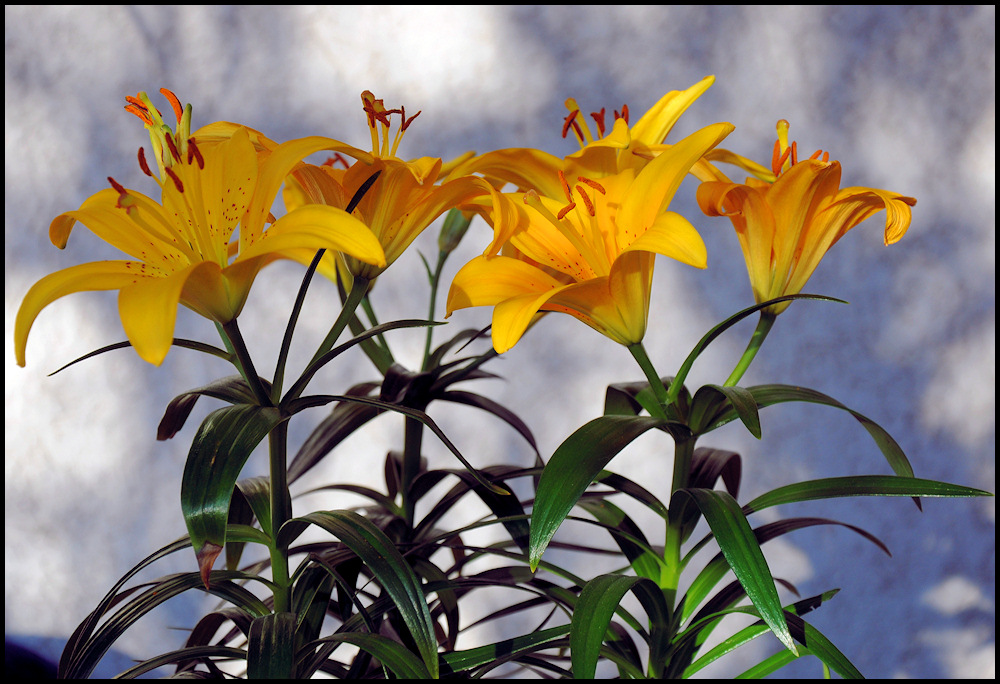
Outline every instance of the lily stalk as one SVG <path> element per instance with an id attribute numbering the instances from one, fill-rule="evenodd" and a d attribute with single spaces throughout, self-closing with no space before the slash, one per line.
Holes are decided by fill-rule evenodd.
<path id="1" fill-rule="evenodd" d="M 729 377 L 723 384 L 728 387 L 737 385 L 755 357 L 761 345 L 771 329 L 776 318 L 777 314 L 763 310 L 756 328 L 749 341 L 746 349 Z"/>

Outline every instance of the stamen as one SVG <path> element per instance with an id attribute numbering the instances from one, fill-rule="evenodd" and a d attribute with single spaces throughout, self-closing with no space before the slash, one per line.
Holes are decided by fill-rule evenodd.
<path id="1" fill-rule="evenodd" d="M 149 114 L 146 106 L 135 97 L 126 96 L 126 100 L 130 103 L 123 108 L 138 117 L 148 126 L 152 126 L 154 122 Z"/>
<path id="2" fill-rule="evenodd" d="M 160 92 L 170 103 L 174 111 L 178 124 L 181 121 L 183 113 L 183 108 L 178 98 L 173 92 L 166 88 L 161 88 Z"/>
<path id="3" fill-rule="evenodd" d="M 591 179 L 580 176 L 576 179 L 601 193 L 602 195 L 606 195 L 606 190 L 597 182 Z"/>
<path id="4" fill-rule="evenodd" d="M 128 203 L 128 192 L 126 188 L 109 176 L 107 178 L 113 189 L 120 195 L 116 203 L 116 208 L 124 209 L 128 215 L 134 207 L 134 201 Z"/>
<path id="5" fill-rule="evenodd" d="M 144 153 L 144 150 L 141 146 L 138 151 L 138 162 L 142 171 L 149 177 L 154 177 L 147 163 Z"/>
<path id="6" fill-rule="evenodd" d="M 605 121 L 606 108 L 602 108 L 599 112 L 592 112 L 591 116 L 594 120 L 598 129 L 599 137 L 603 138 L 606 130 Z"/>
<path id="7" fill-rule="evenodd" d="M 333 155 L 321 164 L 321 166 L 326 166 L 333 167 L 335 163 L 339 163 L 343 165 L 345 169 L 350 167 L 344 156 L 339 153 L 334 153 Z"/>
<path id="8" fill-rule="evenodd" d="M 559 170 L 557 173 L 563 189 L 565 195 L 568 200 L 572 203 L 572 193 L 567 182 L 563 171 Z"/>
<path id="9" fill-rule="evenodd" d="M 415 114 L 411 117 L 406 120 L 404 111 L 403 113 L 401 108 L 401 113 L 403 117 L 403 122 L 401 126 L 401 130 L 404 131 L 409 127 L 413 120 L 417 118 L 421 114 L 422 110 L 420 110 Z"/>
<path id="10" fill-rule="evenodd" d="M 582 139 L 582 132 L 575 120 L 579 112 L 579 109 L 571 110 L 565 118 L 561 136 L 566 139 L 570 127 L 573 127 L 578 136 Z"/>
<path id="11" fill-rule="evenodd" d="M 119 195 L 123 197 L 127 195 L 127 191 L 124 186 L 119 183 L 109 176 L 107 179 L 110 184 L 115 191 L 119 193 Z"/>
<path id="12" fill-rule="evenodd" d="M 200 151 L 197 146 L 194 138 L 188 138 L 188 149 L 187 162 L 190 166 L 193 157 L 197 160 L 200 171 L 203 170 L 205 165 L 204 159 Z"/>
<path id="13" fill-rule="evenodd" d="M 797 142 L 793 141 L 790 148 L 791 150 L 791 166 L 795 166 L 798 162 L 797 153 Z"/>
<path id="14" fill-rule="evenodd" d="M 780 143 L 776 140 L 772 162 L 772 170 L 775 175 L 780 175 L 783 166 L 792 153 L 793 149 L 792 147 L 786 147 L 779 157 L 778 153 L 780 148 Z"/>
<path id="15" fill-rule="evenodd" d="M 165 171 L 173 181 L 176 188 L 179 192 L 183 193 L 184 189 L 183 184 L 179 178 L 176 174 L 170 167 L 166 167 Z"/>
<path id="16" fill-rule="evenodd" d="M 614 116 L 615 121 L 620 118 L 624 120 L 627 125 L 629 122 L 629 110 L 627 104 L 623 104 L 621 112 L 615 109 Z"/>
<path id="17" fill-rule="evenodd" d="M 575 209 L 576 205 L 573 201 L 571 203 L 564 207 L 557 213 L 556 218 L 561 221 L 571 210 Z"/>
<path id="18" fill-rule="evenodd" d="M 182 158 L 178 150 L 172 134 L 167 133 L 164 137 L 166 143 L 168 147 L 174 161 L 178 161 Z"/>
<path id="19" fill-rule="evenodd" d="M 575 188 L 580 196 L 588 212 L 592 217 L 596 215 L 596 210 L 594 205 L 591 200 L 586 194 L 584 190 L 580 185 L 576 185 Z"/>

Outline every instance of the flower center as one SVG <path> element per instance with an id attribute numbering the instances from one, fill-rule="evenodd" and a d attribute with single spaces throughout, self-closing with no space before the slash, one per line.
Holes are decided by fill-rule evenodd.
<path id="1" fill-rule="evenodd" d="M 562 130 L 562 137 L 566 138 L 570 130 L 574 132 L 581 147 L 597 139 L 603 138 L 607 129 L 605 123 L 606 109 L 602 108 L 599 112 L 593 112 L 589 114 L 596 124 L 598 135 L 594 138 L 584 118 L 580 116 L 581 111 L 575 99 L 569 98 L 564 102 L 569 112 L 565 118 Z M 623 106 L 621 111 L 614 111 L 614 120 L 621 118 L 628 124 L 629 112 L 627 104 Z"/>
<path id="2" fill-rule="evenodd" d="M 778 137 L 774 145 L 771 164 L 772 170 L 776 177 L 787 171 L 799 161 L 797 155 L 797 144 L 794 140 L 789 144 L 788 137 L 789 123 L 783 119 L 777 122 L 777 133 Z M 808 159 L 821 159 L 824 163 L 829 161 L 829 153 L 818 149 Z"/>
<path id="3" fill-rule="evenodd" d="M 161 185 L 168 176 L 181 192 L 183 187 L 176 173 L 171 170 L 172 166 L 182 163 L 191 164 L 193 160 L 197 159 L 199 166 L 203 168 L 205 162 L 190 136 L 190 128 L 192 109 L 190 104 L 184 108 L 175 94 L 167 88 L 161 88 L 161 92 L 170 104 L 177 120 L 176 131 L 166 124 L 159 110 L 154 106 L 146 93 L 142 91 L 133 97 L 127 95 L 125 109 L 140 118 L 149 132 L 154 158 L 160 173 L 158 177 L 153 174 L 146 160 L 144 148 L 139 147 L 138 160 L 140 167 L 146 175 L 156 178 Z"/>
<path id="4" fill-rule="evenodd" d="M 363 108 L 367 116 L 372 140 L 372 150 L 374 155 L 383 158 L 391 158 L 396 156 L 397 149 L 406 130 L 421 111 L 408 118 L 406 117 L 404 106 L 397 109 L 386 109 L 382 99 L 376 99 L 372 93 L 366 90 L 362 94 Z M 392 114 L 398 114 L 401 120 L 400 126 L 392 140 L 391 145 L 389 135 L 391 118 Z"/>

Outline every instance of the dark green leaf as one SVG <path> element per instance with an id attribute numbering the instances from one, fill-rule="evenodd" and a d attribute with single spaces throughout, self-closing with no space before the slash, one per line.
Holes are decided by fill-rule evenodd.
<path id="1" fill-rule="evenodd" d="M 735 499 L 727 493 L 713 490 L 692 488 L 677 491 L 672 498 L 670 505 L 671 510 L 685 497 L 690 497 L 698 506 L 709 525 L 729 565 L 764 620 L 782 643 L 790 650 L 795 652 L 795 646 L 788 628 L 774 581 L 754 533 Z"/>
<path id="2" fill-rule="evenodd" d="M 639 436 L 652 428 L 662 425 L 663 421 L 648 417 L 612 415 L 594 419 L 577 430 L 559 446 L 546 466 L 540 479 L 531 518 L 530 565 L 532 570 L 537 568 L 544 550 L 565 518 L 587 488 L 610 460 Z"/>
<path id="3" fill-rule="evenodd" d="M 172 438 L 182 428 L 198 399 L 202 396 L 213 397 L 232 404 L 257 404 L 256 399 L 253 392 L 242 377 L 237 375 L 220 379 L 202 387 L 182 393 L 170 401 L 159 424 L 157 432 L 157 439 L 163 441 Z M 261 380 L 266 390 L 268 386 L 265 380 Z"/>
<path id="4" fill-rule="evenodd" d="M 706 393 L 716 393 L 723 396 L 727 400 L 728 404 L 740 419 L 752 435 L 758 439 L 761 439 L 761 429 L 757 403 L 753 395 L 748 389 L 734 386 L 706 385 L 697 391 L 693 400 L 692 415 L 696 410 L 696 406 L 703 400 Z M 692 423 L 692 429 L 697 435 L 708 430 L 702 430 L 703 426 Z"/>
<path id="5" fill-rule="evenodd" d="M 296 626 L 296 614 L 284 612 L 272 614 L 257 618 L 252 622 L 248 636 L 247 665 L 247 679 L 291 679 L 295 677 L 294 668 L 295 657 L 294 638 Z"/>
<path id="6" fill-rule="evenodd" d="M 207 561 L 202 554 L 207 550 L 225 545 L 229 506 L 234 487 L 244 464 L 254 449 L 282 419 L 277 408 L 246 405 L 238 405 L 217 410 L 206 417 L 193 441 L 185 466 L 181 489 L 182 511 L 203 573 L 206 577 L 214 557 Z"/>
<path id="7" fill-rule="evenodd" d="M 438 669 L 436 640 L 428 606 L 418 579 L 403 556 L 385 534 L 364 517 L 350 511 L 323 511 L 307 515 L 296 520 L 318 525 L 338 538 L 364 562 L 394 602 L 420 652 L 427 670 L 436 678 Z"/>
<path id="8" fill-rule="evenodd" d="M 344 632 L 325 637 L 313 643 L 340 642 L 349 643 L 372 655 L 394 674 L 397 678 L 406 680 L 421 679 L 437 679 L 437 661 L 434 662 L 433 675 L 423 662 L 401 644 L 381 635 L 358 632 Z"/>

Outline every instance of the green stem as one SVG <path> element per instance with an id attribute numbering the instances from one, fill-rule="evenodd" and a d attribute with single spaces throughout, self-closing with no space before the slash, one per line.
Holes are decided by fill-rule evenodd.
<path id="1" fill-rule="evenodd" d="M 420 470 L 421 451 L 422 447 L 423 425 L 420 421 L 412 418 L 406 418 L 404 430 L 404 447 L 401 474 L 400 491 L 403 514 L 408 525 L 412 528 L 415 518 L 415 501 L 412 496 L 412 485 Z"/>
<path id="2" fill-rule="evenodd" d="M 304 276 L 291 311 L 276 365 L 271 395 L 274 403 L 280 400 L 285 368 L 290 348 L 293 333 L 304 302 L 305 296 L 314 274 L 326 250 L 321 248 L 315 255 Z"/>
<path id="3" fill-rule="evenodd" d="M 271 432 L 269 436 L 270 477 L 272 543 L 270 550 L 272 569 L 272 578 L 276 587 L 274 595 L 274 609 L 276 613 L 291 611 L 291 584 L 289 575 L 288 554 L 287 545 L 278 543 L 278 531 L 292 516 L 292 506 L 287 480 L 287 421 L 281 421 Z"/>
<path id="4" fill-rule="evenodd" d="M 647 354 L 641 341 L 628 346 L 628 348 L 645 375 L 649 383 L 657 403 L 661 409 L 656 417 L 666 419 L 667 417 L 663 410 L 668 404 L 668 393 Z"/>
<path id="5" fill-rule="evenodd" d="M 436 302 L 439 283 L 444 264 L 448 257 L 449 253 L 444 251 L 440 251 L 435 271 L 431 275 L 430 287 L 431 285 L 428 319 L 430 321 L 434 320 L 436 309 Z M 427 370 L 431 349 L 433 332 L 434 326 L 428 326 L 426 334 L 426 338 L 423 357 L 422 370 Z"/>
<path id="6" fill-rule="evenodd" d="M 776 315 L 762 311 L 758 324 L 742 356 L 733 371 L 725 382 L 723 386 L 735 386 L 740 380 L 750 365 L 771 328 L 776 319 Z"/>
<path id="7" fill-rule="evenodd" d="M 308 365 L 312 366 L 325 354 L 331 350 L 347 325 L 367 292 L 369 284 L 369 279 L 355 275 L 351 289 L 347 296 L 340 314 L 329 332 L 321 344 Z"/>
<path id="8" fill-rule="evenodd" d="M 236 318 L 221 326 L 224 340 L 234 353 L 237 361 L 237 367 L 253 393 L 259 406 L 273 406 L 271 400 L 264 388 L 259 376 L 256 371 L 244 341 L 238 327 Z"/>

